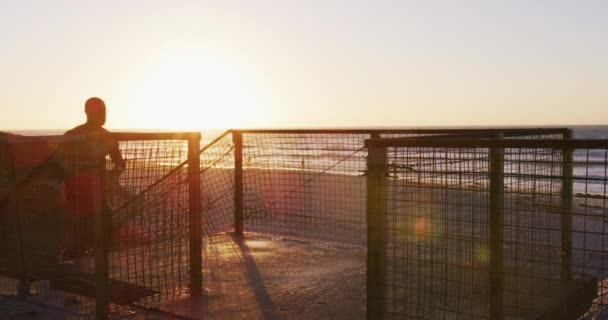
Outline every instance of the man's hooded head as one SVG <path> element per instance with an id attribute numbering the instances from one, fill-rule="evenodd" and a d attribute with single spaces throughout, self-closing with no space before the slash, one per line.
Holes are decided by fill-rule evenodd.
<path id="1" fill-rule="evenodd" d="M 106 121 L 106 107 L 104 102 L 101 98 L 93 97 L 88 99 L 85 103 L 85 112 L 87 116 L 87 123 L 92 124 L 98 126 L 103 126 Z"/>

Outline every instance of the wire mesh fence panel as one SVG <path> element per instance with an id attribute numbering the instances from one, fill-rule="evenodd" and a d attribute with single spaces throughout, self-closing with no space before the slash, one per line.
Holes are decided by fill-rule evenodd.
<path id="1" fill-rule="evenodd" d="M 243 198 L 245 230 L 313 240 L 363 245 L 366 241 L 365 198 L 365 161 L 367 154 L 363 141 L 376 132 L 372 130 L 345 130 L 338 132 L 311 131 L 307 132 L 285 132 L 269 130 L 265 132 L 244 132 L 243 137 Z M 376 133 L 393 137 L 419 136 L 428 133 L 411 130 L 388 130 Z"/>
<path id="2" fill-rule="evenodd" d="M 500 132 L 511 139 L 539 139 L 543 137 L 562 138 L 563 130 L 420 130 L 316 131 L 312 130 L 294 131 L 253 130 L 242 132 L 243 194 L 244 230 L 287 238 L 318 242 L 326 247 L 329 243 L 366 245 L 368 223 L 365 213 L 366 204 L 365 197 L 368 186 L 365 182 L 367 169 L 365 163 L 368 153 L 363 141 L 371 137 L 379 138 L 435 139 L 448 138 L 453 139 L 467 137 L 479 139 L 490 139 Z M 399 159 L 389 159 L 387 174 L 393 175 L 410 170 L 423 170 L 422 180 L 437 180 L 450 185 L 451 190 L 466 184 L 469 191 L 461 197 L 470 198 L 472 202 L 487 201 L 482 190 L 489 187 L 488 172 L 484 177 L 478 173 L 484 170 L 483 161 L 488 161 L 486 152 L 481 159 L 467 158 L 468 151 L 461 153 L 462 160 L 452 155 L 444 161 L 445 170 L 455 170 L 452 162 L 459 164 L 461 170 L 473 169 L 477 176 L 464 178 L 468 174 L 462 173 L 457 181 L 454 174 L 439 171 L 441 157 L 436 155 L 438 161 L 433 170 L 429 169 L 429 160 L 418 163 L 399 163 Z M 479 262 L 469 269 L 462 271 L 477 281 L 460 295 L 468 295 L 468 306 L 474 306 L 476 314 L 482 317 L 489 311 L 484 309 L 484 293 L 487 289 L 487 279 L 482 276 L 483 263 Z M 468 239 L 469 250 L 477 259 L 487 253 L 488 228 L 478 221 L 465 236 L 455 234 L 455 238 Z M 456 202 L 452 190 L 444 200 L 443 211 L 456 212 L 453 208 L 467 212 L 471 221 L 477 216 L 484 216 L 483 202 L 468 212 L 461 200 Z M 443 309 L 443 315 L 466 315 L 466 303 L 455 309 Z M 448 261 L 443 264 L 464 264 L 468 260 L 463 257 L 459 262 Z M 440 187 L 431 193 L 436 200 L 441 196 Z M 461 300 L 443 295 L 457 305 Z M 427 246 L 432 248 L 438 246 L 431 241 Z M 455 226 L 446 222 L 446 230 Z M 441 317 L 435 310 L 432 316 Z M 463 289 L 452 284 L 450 288 Z M 456 252 L 452 247 L 446 251 Z M 458 220 L 450 216 L 447 220 Z M 429 269 L 421 268 L 421 273 Z"/>
<path id="3" fill-rule="evenodd" d="M 488 274 L 488 194 L 487 189 L 489 181 L 488 150 L 480 149 L 464 149 L 454 153 L 444 149 L 428 148 L 388 149 L 387 159 L 386 230 L 385 310 L 387 319 L 440 319 L 487 318 Z"/>
<path id="4" fill-rule="evenodd" d="M 113 299 L 156 309 L 189 294 L 189 229 L 188 172 L 184 164 L 188 156 L 187 139 L 169 139 L 167 140 L 120 140 L 120 149 L 126 161 L 126 170 L 119 176 L 112 176 L 112 170 L 108 178 L 108 197 L 111 215 L 111 221 L 109 257 L 110 278 L 118 286 L 122 285 L 122 293 L 112 292 Z M 108 160 L 108 170 L 112 168 L 111 160 Z"/>
<path id="5" fill-rule="evenodd" d="M 574 149 L 572 158 L 572 198 L 569 204 L 571 205 L 570 230 L 569 241 L 571 241 L 570 252 L 560 252 L 566 258 L 573 276 L 590 275 L 598 279 L 598 298 L 594 300 L 591 310 L 586 315 L 588 319 L 599 319 L 608 316 L 608 256 L 606 252 L 608 248 L 608 231 L 607 227 L 608 219 L 608 147 L 596 148 Z"/>
<path id="6" fill-rule="evenodd" d="M 187 148 L 183 146 L 184 141 L 161 141 L 164 153 L 153 157 L 162 166 L 166 166 L 165 170 L 154 168 L 152 164 L 140 165 L 137 169 L 145 169 L 142 173 L 145 177 L 147 172 L 155 176 L 151 184 L 144 185 L 148 180 L 138 178 L 136 173 L 125 176 L 125 183 L 117 187 L 123 188 L 130 182 L 137 182 L 130 187 L 142 191 L 120 205 L 113 212 L 113 234 L 116 239 L 110 258 L 112 280 L 122 281 L 140 287 L 133 290 L 133 295 L 148 295 L 140 299 L 132 298 L 134 304 L 148 308 L 157 309 L 174 314 L 188 314 L 192 312 L 183 308 L 183 303 L 192 291 L 189 287 L 191 278 L 190 252 L 189 247 L 190 235 L 189 216 L 191 212 L 189 194 L 189 164 L 183 162 L 187 155 Z M 226 132 L 199 151 L 200 199 L 201 231 L 204 238 L 203 243 L 212 243 L 216 233 L 230 231 L 234 224 L 234 186 L 233 182 L 234 160 L 232 137 Z M 113 192 L 125 192 L 119 189 Z"/>
<path id="7" fill-rule="evenodd" d="M 243 137 L 243 203 L 245 230 L 322 241 L 337 241 L 345 243 L 365 244 L 365 185 L 363 175 L 365 171 L 365 152 L 362 144 L 367 134 L 300 134 L 296 133 L 280 134 L 265 134 L 245 133 Z"/>
<path id="8" fill-rule="evenodd" d="M 366 227 L 365 214 L 365 179 L 367 151 L 363 142 L 373 136 L 377 138 L 423 138 L 427 139 L 474 136 L 478 138 L 490 138 L 499 131 L 514 139 L 537 139 L 545 137 L 562 137 L 562 129 L 478 129 L 404 130 L 321 130 L 285 131 L 277 130 L 243 131 L 243 197 L 245 229 L 251 231 L 259 231 L 310 239 L 345 243 L 364 244 Z"/>
<path id="9" fill-rule="evenodd" d="M 232 135 L 226 132 L 211 142 L 200 152 L 201 174 L 202 229 L 203 236 L 210 236 L 222 232 L 232 231 L 234 227 L 234 144 L 232 140 Z M 213 238 L 207 238 L 208 241 Z"/>
<path id="10" fill-rule="evenodd" d="M 605 147 L 580 147 L 585 142 L 549 140 L 538 140 L 523 143 L 503 141 L 398 141 L 389 139 L 380 143 L 387 157 L 384 167 L 384 197 L 386 221 L 382 248 L 386 257 L 385 264 L 380 275 L 383 280 L 382 293 L 374 298 L 382 299 L 384 319 L 577 319 L 585 314 L 588 319 L 604 316 L 605 303 L 604 292 L 607 262 L 604 253 L 607 242 L 605 229 L 607 170 L 607 153 Z M 592 142 L 604 146 L 606 141 Z M 495 154 L 501 155 L 498 163 Z"/>
<path id="11" fill-rule="evenodd" d="M 118 176 L 110 176 L 115 179 L 110 181 L 112 188 L 110 190 L 108 201 L 113 208 L 119 207 L 127 201 L 135 197 L 151 185 L 159 181 L 168 173 L 187 160 L 187 139 L 167 140 L 127 140 L 128 136 L 117 135 L 117 137 L 126 140 L 118 140 L 122 155 L 126 160 L 126 169 Z M 107 170 L 112 172 L 113 168 L 112 161 L 108 158 Z"/>
<path id="12" fill-rule="evenodd" d="M 504 296 L 505 312 L 525 318 L 537 317 L 538 305 L 550 305 L 555 298 L 549 292 L 562 290 L 559 283 L 561 270 L 562 231 L 565 231 L 562 225 L 562 216 L 565 212 L 562 207 L 563 169 L 564 158 L 561 150 L 539 148 L 505 149 L 505 192 L 503 228 L 504 232 L 504 276 L 506 284 Z"/>
<path id="13" fill-rule="evenodd" d="M 99 271 L 96 267 L 94 229 L 96 212 L 103 210 L 111 227 L 107 227 L 104 242 L 109 251 L 109 298 L 116 316 L 128 310 L 118 305 L 138 304 L 142 306 L 158 308 L 164 302 L 177 299 L 187 293 L 188 281 L 188 185 L 183 162 L 188 155 L 187 142 L 183 136 L 168 134 L 117 134 L 113 137 L 108 135 L 93 135 L 27 138 L 14 136 L 9 142 L 2 144 L 2 177 L 7 181 L 2 199 L 2 257 L 0 267 L 1 275 L 19 279 L 6 282 L 5 295 L 17 292 L 7 286 L 21 286 L 24 293 L 45 304 L 54 304 L 81 317 L 87 317 L 94 313 Z M 108 148 L 119 140 L 118 146 L 127 166 L 121 171 L 108 159 L 106 172 L 104 161 Z"/>
<path id="14" fill-rule="evenodd" d="M 504 298 L 505 313 L 523 318 L 556 317 L 558 313 L 564 318 L 576 318 L 589 308 L 584 303 L 596 296 L 596 285 L 601 287 L 605 276 L 605 262 L 598 255 L 606 245 L 604 226 L 605 205 L 600 201 L 591 208 L 585 208 L 584 199 L 606 199 L 606 167 L 605 150 L 565 148 L 545 148 L 541 142 L 538 147 L 528 148 L 505 149 L 505 195 L 503 228 L 504 232 L 504 279 L 505 283 Z M 603 309 L 601 300 L 594 301 L 596 312 Z"/>

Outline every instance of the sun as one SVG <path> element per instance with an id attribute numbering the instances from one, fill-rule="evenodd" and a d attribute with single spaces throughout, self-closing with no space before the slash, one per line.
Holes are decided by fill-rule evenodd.
<path id="1" fill-rule="evenodd" d="M 230 57 L 224 53 L 211 50 L 193 49 L 181 49 L 168 52 L 152 63 L 148 63 L 147 69 L 140 78 L 136 86 L 134 103 L 140 127 L 168 129 L 193 129 L 249 127 L 254 126 L 263 117 L 267 117 L 273 104 L 269 91 L 262 78 L 244 63 Z"/>

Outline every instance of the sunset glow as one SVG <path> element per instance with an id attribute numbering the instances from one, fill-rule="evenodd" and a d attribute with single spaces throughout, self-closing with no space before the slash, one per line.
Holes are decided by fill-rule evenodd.
<path id="1" fill-rule="evenodd" d="M 137 106 L 135 118 L 141 115 L 140 121 L 152 128 L 171 129 L 177 128 L 184 129 L 212 128 L 246 127 L 254 125 L 261 114 L 268 116 L 268 112 L 273 106 L 271 94 L 264 84 L 263 78 L 256 76 L 255 71 L 245 66 L 235 59 L 230 59 L 227 54 L 209 49 L 179 48 L 163 53 L 160 57 L 145 64 L 141 73 L 128 84 L 132 89 L 132 95 L 124 98 L 132 101 L 131 105 Z"/>
<path id="2" fill-rule="evenodd" d="M 608 122 L 606 79 L 608 46 L 605 40 L 608 2 L 509 1 L 505 2 L 432 0 L 422 3 L 410 1 L 304 1 L 295 3 L 275 0 L 256 2 L 239 0 L 228 2 L 190 1 L 108 1 L 93 3 L 63 0 L 49 1 L 6 1 L 0 4 L 0 40 L 4 46 L 0 58 L 0 105 L 4 112 L 0 126 L 4 129 L 66 129 L 84 121 L 83 102 L 90 96 L 100 96 L 108 103 L 108 129 L 198 129 L 216 127 L 370 127 L 598 125 Z"/>

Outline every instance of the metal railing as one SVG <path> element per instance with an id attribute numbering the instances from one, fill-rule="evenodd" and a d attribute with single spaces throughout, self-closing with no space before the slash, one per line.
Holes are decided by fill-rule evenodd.
<path id="1" fill-rule="evenodd" d="M 559 298 L 521 289 L 527 276 L 538 282 L 530 286 L 554 285 L 563 292 L 569 291 L 549 280 L 560 280 L 586 294 L 592 291 L 594 281 L 576 278 L 595 267 L 593 276 L 601 279 L 602 268 L 588 261 L 582 265 L 571 262 L 581 255 L 585 258 L 591 251 L 580 245 L 578 235 L 603 237 L 603 233 L 578 230 L 578 218 L 589 216 L 573 209 L 581 199 L 602 199 L 580 196 L 580 181 L 586 186 L 594 179 L 605 182 L 605 176 L 580 178 L 577 174 L 584 165 L 605 165 L 575 161 L 581 151 L 606 150 L 605 142 L 571 140 L 571 132 L 565 128 L 502 129 L 263 130 L 229 130 L 201 149 L 197 133 L 157 134 L 123 133 L 114 134 L 127 161 L 127 171 L 108 190 L 109 213 L 99 217 L 109 217 L 111 223 L 96 222 L 98 226 L 109 225 L 97 251 L 108 255 L 96 257 L 98 283 L 93 285 L 99 318 L 107 316 L 111 305 L 117 305 L 112 286 L 132 290 L 121 303 L 126 306 L 179 314 L 166 306 L 186 293 L 199 297 L 207 281 L 200 272 L 215 267 L 203 259 L 216 234 L 232 232 L 238 237 L 259 236 L 301 239 L 314 242 L 331 249 L 335 244 L 356 246 L 355 253 L 367 267 L 367 315 L 371 319 L 409 316 L 415 318 L 459 317 L 500 319 L 504 314 L 541 318 L 538 309 L 558 310 L 548 305 Z M 35 182 L 33 176 L 42 174 L 28 166 L 12 182 L 10 194 L 21 194 L 20 189 Z M 43 137 L 31 138 L 12 137 L 1 140 L 0 147 L 26 141 L 50 141 Z M 426 278 L 431 287 L 407 288 L 398 283 L 423 283 Z M 451 268 L 464 278 L 455 280 L 439 272 Z M 446 302 L 443 306 L 426 302 L 440 289 L 444 289 L 436 301 Z M 89 273 L 94 272 L 95 262 L 78 266 Z M 512 261 L 517 270 L 505 269 L 501 261 Z M 525 298 L 547 301 L 524 305 Z M 505 284 L 507 280 L 521 286 L 513 288 Z M 400 250 L 408 256 L 388 255 Z M 437 222 L 438 229 L 429 226 L 429 222 Z M 551 223 L 547 228 L 538 227 L 544 222 Z M 538 275 L 539 269 L 552 277 Z M 449 252 L 462 254 L 459 260 Z M 523 272 L 532 268 L 534 273 Z"/>

